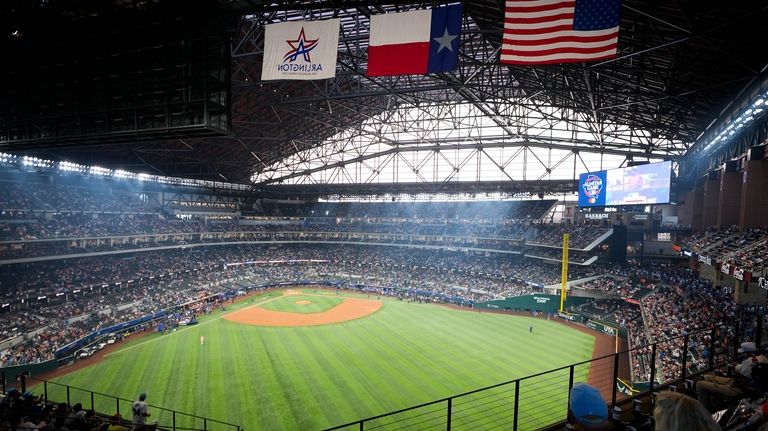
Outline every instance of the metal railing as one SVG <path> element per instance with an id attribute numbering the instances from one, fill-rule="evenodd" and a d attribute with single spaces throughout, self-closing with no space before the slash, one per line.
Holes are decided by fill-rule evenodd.
<path id="1" fill-rule="evenodd" d="M 335 426 L 324 430 L 386 430 L 391 431 L 412 429 L 429 430 L 481 429 L 536 430 L 566 421 L 570 389 L 576 382 L 587 382 L 599 389 L 607 403 L 612 407 L 633 398 L 648 395 L 664 386 L 684 382 L 693 376 L 716 368 L 727 360 L 736 358 L 739 345 L 748 338 L 761 346 L 762 316 L 751 316 L 728 325 L 694 331 L 690 333 L 632 349 L 500 383 L 456 395 Z M 659 380 L 651 379 L 633 387 L 625 387 L 618 381 L 631 382 L 633 373 L 639 372 L 630 361 L 630 352 L 637 355 L 647 355 L 651 368 L 644 371 L 643 376 L 659 376 Z"/>
<path id="2" fill-rule="evenodd" d="M 66 402 L 70 406 L 80 403 L 83 409 L 98 412 L 108 416 L 115 414 L 119 414 L 127 418 L 132 417 L 132 406 L 134 401 L 116 396 L 80 388 L 47 380 L 37 379 L 24 374 L 16 376 L 6 376 L 5 372 L 0 372 L 0 385 L 4 394 L 9 387 L 17 387 L 19 391 L 23 393 L 28 390 L 34 390 L 36 396 L 40 396 L 45 404 Z M 239 425 L 162 407 L 148 404 L 151 415 L 149 423 L 157 422 L 157 430 L 178 431 L 241 431 L 243 427 Z M 7 381 L 6 377 L 12 377 L 12 382 Z"/>

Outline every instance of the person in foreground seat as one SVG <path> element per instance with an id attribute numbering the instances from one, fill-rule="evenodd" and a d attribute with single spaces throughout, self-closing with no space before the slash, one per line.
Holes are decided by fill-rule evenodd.
<path id="1" fill-rule="evenodd" d="M 151 415 L 148 411 L 148 406 L 146 402 L 145 402 L 147 395 L 146 393 L 141 393 L 138 401 L 134 402 L 132 406 L 134 429 L 142 429 L 146 422 L 146 419 Z"/>
<path id="2" fill-rule="evenodd" d="M 703 405 L 696 400 L 684 394 L 670 391 L 662 392 L 657 396 L 654 411 L 655 431 L 722 431 L 722 429 L 713 419 L 709 412 L 705 409 Z"/>
<path id="3" fill-rule="evenodd" d="M 734 397 L 742 393 L 749 387 L 760 390 L 768 389 L 768 377 L 765 368 L 768 363 L 768 359 L 762 352 L 758 352 L 754 342 L 744 342 L 738 350 L 739 354 L 744 355 L 743 361 L 734 367 L 735 373 L 733 377 L 722 377 L 710 373 L 704 375 L 700 381 L 696 383 L 697 399 L 708 409 L 713 410 L 719 402 L 725 399 Z"/>
<path id="4" fill-rule="evenodd" d="M 613 428 L 608 419 L 608 407 L 599 391 L 594 387 L 585 383 L 577 383 L 571 388 L 568 414 L 567 429 L 586 430 L 609 430 Z"/>

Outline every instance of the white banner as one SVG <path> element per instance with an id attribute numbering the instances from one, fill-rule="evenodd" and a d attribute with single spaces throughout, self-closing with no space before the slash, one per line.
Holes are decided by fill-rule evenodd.
<path id="1" fill-rule="evenodd" d="M 744 269 L 740 268 L 735 268 L 733 272 L 733 277 L 739 280 L 744 280 Z"/>
<path id="2" fill-rule="evenodd" d="M 767 290 L 768 290 L 768 279 L 763 277 L 759 277 L 758 282 L 758 284 L 762 289 Z"/>
<path id="3" fill-rule="evenodd" d="M 711 258 L 707 256 L 699 255 L 698 254 L 698 258 L 699 262 L 701 262 L 711 266 Z"/>
<path id="4" fill-rule="evenodd" d="M 330 19 L 317 21 L 302 21 L 278 23 L 265 26 L 265 36 L 264 53 L 261 80 L 267 80 L 289 79 L 294 80 L 310 80 L 331 78 L 335 77 L 340 23 L 340 19 Z"/>
<path id="5" fill-rule="evenodd" d="M 731 265 L 727 263 L 723 263 L 721 266 L 721 272 L 726 274 L 730 274 L 730 271 Z"/>

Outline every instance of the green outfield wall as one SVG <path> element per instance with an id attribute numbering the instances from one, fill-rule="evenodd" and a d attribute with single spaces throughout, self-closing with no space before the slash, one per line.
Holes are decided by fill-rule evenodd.
<path id="1" fill-rule="evenodd" d="M 495 300 L 482 303 L 477 303 L 473 306 L 480 308 L 495 309 L 508 311 L 523 310 L 535 310 L 541 312 L 558 312 L 560 305 L 560 296 L 547 294 L 534 294 L 508 298 L 501 300 Z M 565 303 L 565 307 L 577 306 L 585 303 L 593 299 L 588 297 L 567 297 Z"/>

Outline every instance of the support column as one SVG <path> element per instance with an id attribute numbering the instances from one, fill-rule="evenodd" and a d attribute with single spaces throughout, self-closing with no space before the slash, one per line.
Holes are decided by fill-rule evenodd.
<path id="1" fill-rule="evenodd" d="M 720 177 L 720 188 L 719 201 L 717 211 L 717 224 L 718 228 L 726 228 L 732 226 L 740 225 L 741 206 L 743 177 L 741 172 L 738 172 L 738 161 L 726 163 Z"/>
<path id="2" fill-rule="evenodd" d="M 689 190 L 684 193 L 682 197 L 682 203 L 678 207 L 677 216 L 678 214 L 678 223 L 685 225 L 692 225 L 693 191 Z"/>
<path id="3" fill-rule="evenodd" d="M 766 291 L 757 286 L 756 283 L 748 284 L 742 281 L 735 280 L 734 293 L 734 299 L 737 304 L 749 304 L 762 305 L 766 304 Z"/>
<path id="4" fill-rule="evenodd" d="M 693 190 L 691 227 L 693 231 L 702 231 L 704 227 L 703 223 L 704 201 L 704 182 L 697 182 Z"/>
<path id="5" fill-rule="evenodd" d="M 741 203 L 740 226 L 743 229 L 768 225 L 768 161 L 763 159 L 764 146 L 750 149 L 743 174 L 742 197 Z"/>
<path id="6" fill-rule="evenodd" d="M 717 226 L 718 207 L 720 196 L 720 190 L 719 171 L 714 171 L 709 173 L 705 182 L 704 181 L 703 209 L 702 220 L 704 229 Z"/>

